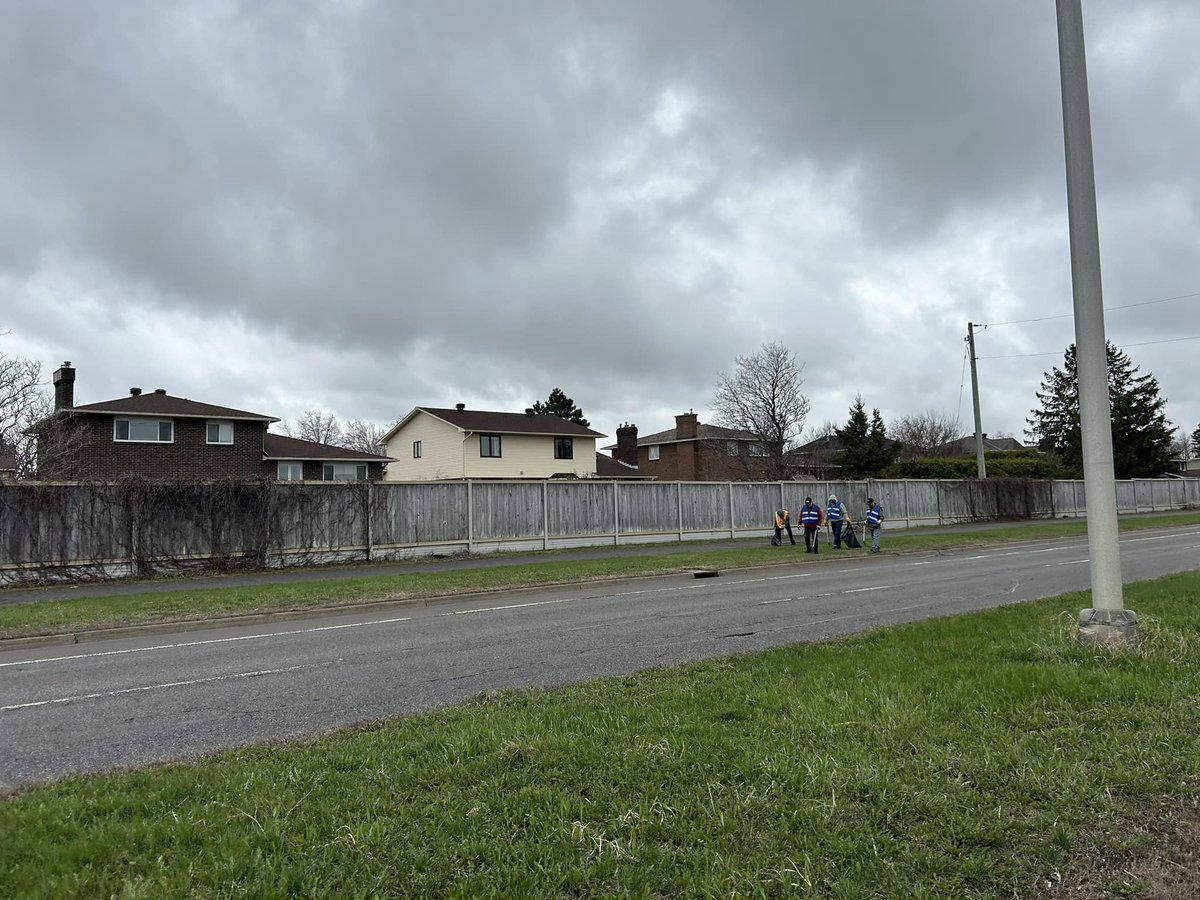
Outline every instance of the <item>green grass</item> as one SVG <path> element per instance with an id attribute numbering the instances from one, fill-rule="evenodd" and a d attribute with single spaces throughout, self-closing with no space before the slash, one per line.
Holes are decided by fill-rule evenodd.
<path id="1" fill-rule="evenodd" d="M 650 555 L 576 561 L 559 559 L 550 551 L 537 563 L 505 564 L 503 556 L 496 558 L 496 565 L 481 569 L 422 573 L 398 567 L 397 574 L 365 577 L 354 575 L 354 567 L 345 567 L 346 577 L 309 582 L 192 589 L 32 602 L 0 606 L 0 639 L 84 631 L 119 626 L 207 619 L 215 617 L 337 607 L 366 602 L 443 597 L 467 593 L 582 581 L 686 572 L 701 568 L 727 569 L 801 562 L 788 547 L 775 549 L 761 542 L 731 541 L 729 549 L 698 549 Z M 887 552 L 933 551 L 1023 540 L 1045 540 L 1086 534 L 1086 522 L 1079 520 L 1049 521 L 1017 525 L 978 526 L 967 532 L 884 531 L 884 547 Z M 1200 513 L 1177 514 L 1121 518 L 1121 530 L 1200 524 Z M 816 565 L 845 557 L 827 553 L 810 561 Z"/>
<path id="2" fill-rule="evenodd" d="M 230 752 L 199 761 L 129 774 L 71 779 L 0 801 L 0 895 L 15 897 L 642 897 L 1001 898 L 1036 895 L 1036 881 L 1068 866 L 1074 848 L 1092 845 L 1139 807 L 1197 800 L 1200 751 L 1200 620 L 1194 615 L 1200 572 L 1126 586 L 1127 604 L 1143 618 L 1143 645 L 1125 654 L 1086 648 L 1074 641 L 1077 612 L 1091 601 L 1081 593 L 964 616 L 926 621 L 838 640 L 544 691 L 486 694 L 470 704 L 300 743 Z"/>

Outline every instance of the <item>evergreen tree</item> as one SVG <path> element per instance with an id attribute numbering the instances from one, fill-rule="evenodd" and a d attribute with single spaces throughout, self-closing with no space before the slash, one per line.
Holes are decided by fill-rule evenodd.
<path id="1" fill-rule="evenodd" d="M 871 422 L 866 444 L 867 449 L 868 475 L 877 476 L 895 461 L 899 454 L 901 448 L 901 444 L 888 438 L 886 432 L 886 427 L 878 410 L 874 409 L 872 413 Z"/>
<path id="2" fill-rule="evenodd" d="M 1200 458 L 1200 426 L 1199 424 L 1192 434 L 1190 439 L 1191 443 L 1192 458 Z"/>
<path id="3" fill-rule="evenodd" d="M 554 388 L 550 393 L 546 403 L 535 402 L 532 408 L 535 413 L 540 414 L 552 415 L 576 423 L 586 428 L 590 425 L 589 421 L 584 417 L 581 409 L 576 406 L 572 398 L 566 396 L 560 388 Z"/>
<path id="4" fill-rule="evenodd" d="M 1115 478 L 1157 477 L 1169 468 L 1174 429 L 1164 415 L 1165 398 L 1160 398 L 1158 383 L 1151 374 L 1138 375 L 1138 369 L 1122 351 L 1108 342 L 1106 349 Z M 1079 405 L 1076 349 L 1072 344 L 1066 351 L 1063 368 L 1045 374 L 1042 389 L 1036 395 L 1042 407 L 1032 411 L 1027 433 L 1039 449 L 1059 457 L 1067 477 L 1083 477 L 1083 460 Z"/>
<path id="5" fill-rule="evenodd" d="M 862 398 L 859 394 L 850 408 L 850 414 L 846 425 L 842 428 L 836 428 L 835 433 L 842 446 L 838 461 L 841 467 L 841 474 L 844 478 L 855 479 L 867 476 L 871 469 L 870 428 Z"/>

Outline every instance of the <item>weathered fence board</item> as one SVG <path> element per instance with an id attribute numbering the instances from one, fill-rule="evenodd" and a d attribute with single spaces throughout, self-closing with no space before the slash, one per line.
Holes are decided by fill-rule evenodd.
<path id="1" fill-rule="evenodd" d="M 520 481 L 383 483 L 289 483 L 259 479 L 242 482 L 159 483 L 133 480 L 116 483 L 0 483 L 0 583 L 67 577 L 109 577 L 197 565 L 273 565 L 446 552 L 577 546 L 628 541 L 678 540 L 721 534 L 733 536 L 770 533 L 773 511 L 782 505 L 797 513 L 807 495 L 825 507 L 830 493 L 839 496 L 853 521 L 861 521 L 869 495 L 881 502 L 890 528 L 986 519 L 1083 515 L 1086 506 L 1082 481 L 1042 482 L 1018 479 L 907 481 L 724 483 L 704 482 Z M 1200 479 L 1140 479 L 1116 483 L 1118 508 L 1122 513 L 1200 507 Z"/>

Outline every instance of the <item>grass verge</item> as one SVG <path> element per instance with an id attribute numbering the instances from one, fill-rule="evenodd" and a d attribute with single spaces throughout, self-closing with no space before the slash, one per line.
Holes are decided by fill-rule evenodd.
<path id="1" fill-rule="evenodd" d="M 1120 654 L 1082 647 L 1074 639 L 1076 613 L 1091 602 L 1081 593 L 959 617 L 925 621 L 823 644 L 805 645 L 547 691 L 487 694 L 466 705 L 298 743 L 226 753 L 197 762 L 126 774 L 67 780 L 0 801 L 0 886 L 5 896 L 36 897 L 674 897 L 1000 898 L 1034 895 L 1070 866 L 1073 849 L 1088 846 L 1138 808 L 1196 801 L 1200 751 L 1200 628 L 1194 612 L 1200 572 L 1126 587 L 1126 598 L 1144 621 L 1141 648 Z"/>
<path id="2" fill-rule="evenodd" d="M 86 631 L 121 626 L 209 619 L 216 617 L 330 608 L 366 602 L 443 597 L 475 592 L 627 577 L 677 573 L 706 568 L 727 569 L 801 562 L 788 547 L 778 548 L 730 541 L 730 549 L 698 549 L 648 555 L 623 555 L 591 560 L 561 560 L 551 551 L 537 563 L 506 564 L 501 556 L 488 568 L 434 572 L 406 572 L 402 564 L 393 575 L 357 577 L 348 566 L 346 578 L 244 586 L 201 588 L 40 601 L 0 606 L 0 639 Z M 887 532 L 883 545 L 888 552 L 934 551 L 1023 540 L 1049 540 L 1086 534 L 1086 522 L 1076 519 L 1012 525 L 979 526 L 964 532 Z M 1200 524 L 1200 512 L 1122 518 L 1121 530 Z M 846 558 L 826 553 L 812 563 Z"/>

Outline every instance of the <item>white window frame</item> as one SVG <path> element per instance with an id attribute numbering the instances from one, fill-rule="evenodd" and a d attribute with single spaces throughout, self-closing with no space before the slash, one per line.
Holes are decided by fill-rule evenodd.
<path id="1" fill-rule="evenodd" d="M 368 481 L 368 467 L 366 463 L 325 462 L 322 467 L 322 479 L 326 481 Z"/>
<path id="2" fill-rule="evenodd" d="M 650 445 L 648 448 L 648 460 L 652 461 L 656 461 L 660 459 L 660 445 Z"/>
<path id="3" fill-rule="evenodd" d="M 210 445 L 219 445 L 230 446 L 234 444 L 234 424 L 232 420 L 212 419 L 214 420 L 207 420 L 205 428 L 206 434 L 206 443 Z M 219 435 L 217 440 L 213 440 L 211 434 L 211 430 L 215 426 Z M 227 429 L 228 440 L 221 440 L 222 435 Z"/>
<path id="4" fill-rule="evenodd" d="M 412 456 L 414 459 L 418 459 L 422 458 L 422 440 L 414 440 L 412 443 Z"/>
<path id="5" fill-rule="evenodd" d="M 284 481 L 303 481 L 303 461 L 277 461 L 277 480 Z"/>
<path id="6" fill-rule="evenodd" d="M 174 443 L 174 426 L 173 419 L 162 419 L 142 417 L 115 417 L 113 425 L 113 441 L 120 443 Z M 158 434 L 158 438 L 132 437 L 134 423 L 141 425 L 149 423 L 154 423 Z M 119 437 L 120 425 L 124 423 L 126 437 Z M 166 426 L 170 436 L 166 439 L 162 438 L 164 424 Z"/>

